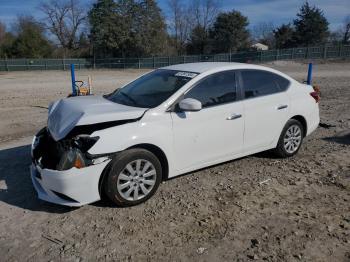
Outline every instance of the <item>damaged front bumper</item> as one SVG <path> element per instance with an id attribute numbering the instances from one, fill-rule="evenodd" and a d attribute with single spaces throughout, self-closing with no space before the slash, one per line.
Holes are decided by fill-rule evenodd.
<path id="1" fill-rule="evenodd" d="M 69 157 L 66 153 L 71 151 L 74 146 L 72 140 L 68 139 L 61 141 L 54 141 L 46 129 L 42 129 L 33 139 L 32 148 L 32 164 L 30 168 L 32 181 L 39 198 L 45 201 L 68 206 L 80 206 L 100 200 L 100 191 L 99 184 L 101 175 L 108 164 L 111 160 L 109 156 L 100 156 L 87 159 L 88 154 L 85 150 L 79 151 L 84 165 L 77 166 L 72 165 L 72 161 L 68 161 Z M 62 158 L 64 163 L 62 166 Z"/>
<path id="2" fill-rule="evenodd" d="M 110 160 L 108 159 L 101 163 L 78 169 L 74 167 L 68 170 L 62 171 L 43 169 L 40 166 L 33 163 L 30 168 L 31 170 L 31 179 L 40 199 L 57 204 L 69 206 L 80 206 L 100 200 L 99 184 L 100 176 Z"/>

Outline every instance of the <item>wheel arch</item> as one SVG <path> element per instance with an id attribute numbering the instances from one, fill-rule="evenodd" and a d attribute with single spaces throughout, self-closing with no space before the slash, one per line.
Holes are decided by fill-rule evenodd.
<path id="1" fill-rule="evenodd" d="M 296 115 L 292 117 L 289 119 L 293 119 L 298 121 L 302 124 L 304 131 L 303 129 L 304 133 L 303 136 L 305 137 L 307 133 L 307 127 L 308 129 L 306 118 L 301 115 Z"/>
<path id="2" fill-rule="evenodd" d="M 155 155 L 159 160 L 161 164 L 162 170 L 162 181 L 168 179 L 169 171 L 169 165 L 168 160 L 163 150 L 157 146 L 152 144 L 143 143 L 141 144 L 137 144 L 125 149 L 126 150 L 130 149 L 141 148 L 149 151 Z M 111 166 L 109 163 L 104 169 L 100 177 L 98 185 L 98 188 L 101 199 L 102 198 L 103 192 L 102 188 L 105 178 L 110 170 Z M 119 152 L 114 153 L 118 155 Z"/>
<path id="3" fill-rule="evenodd" d="M 161 164 L 162 168 L 162 180 L 166 180 L 168 178 L 169 170 L 169 164 L 166 155 L 162 149 L 155 145 L 153 144 L 144 143 L 140 144 L 134 145 L 126 149 L 139 148 L 141 148 L 149 151 L 155 155 L 159 160 Z"/>

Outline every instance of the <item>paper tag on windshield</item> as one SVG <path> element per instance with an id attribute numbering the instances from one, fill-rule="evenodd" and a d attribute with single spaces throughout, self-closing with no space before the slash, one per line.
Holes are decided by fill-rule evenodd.
<path id="1" fill-rule="evenodd" d="M 176 76 L 184 77 L 193 78 L 195 77 L 199 74 L 189 72 L 179 72 L 174 75 Z"/>

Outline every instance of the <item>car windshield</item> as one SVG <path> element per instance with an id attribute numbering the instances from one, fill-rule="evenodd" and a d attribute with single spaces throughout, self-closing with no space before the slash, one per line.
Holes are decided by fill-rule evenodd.
<path id="1" fill-rule="evenodd" d="M 197 76 L 197 73 L 173 70 L 158 69 L 147 74 L 126 85 L 122 88 L 117 90 L 110 94 L 105 96 L 105 98 L 113 102 L 134 107 L 151 108 L 158 106 L 193 78 Z"/>

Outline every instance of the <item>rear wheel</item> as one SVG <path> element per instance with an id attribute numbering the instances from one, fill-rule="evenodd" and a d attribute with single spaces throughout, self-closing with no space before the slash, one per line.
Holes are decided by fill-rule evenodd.
<path id="1" fill-rule="evenodd" d="M 105 182 L 104 189 L 105 187 L 105 192 L 111 201 L 120 206 L 131 206 L 139 204 L 146 201 L 148 199 L 155 193 L 161 181 L 162 173 L 161 165 L 157 157 L 152 153 L 143 149 L 130 149 L 119 154 L 113 161 Z"/>
<path id="2" fill-rule="evenodd" d="M 299 150 L 301 146 L 303 140 L 304 134 L 304 130 L 302 124 L 298 121 L 294 119 L 290 119 L 286 124 L 280 136 L 277 146 L 274 151 L 279 157 L 283 157 L 284 158 L 292 156 L 296 154 Z"/>

